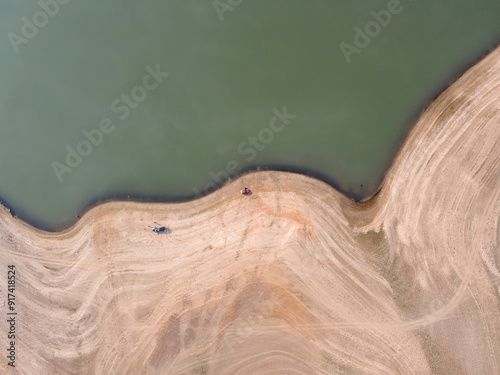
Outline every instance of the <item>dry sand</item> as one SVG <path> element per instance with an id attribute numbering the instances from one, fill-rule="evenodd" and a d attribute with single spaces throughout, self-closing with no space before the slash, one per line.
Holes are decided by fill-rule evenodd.
<path id="1" fill-rule="evenodd" d="M 7 349 L 7 266 L 13 263 L 17 267 L 16 302 L 17 319 L 16 368 L 8 367 L 6 355 L 0 357 L 1 374 L 263 374 L 500 374 L 500 254 L 499 243 L 500 189 L 500 49 L 496 50 L 445 91 L 421 116 L 388 173 L 379 195 L 365 204 L 356 204 L 324 183 L 301 175 L 277 172 L 260 172 L 246 175 L 203 199 L 179 204 L 106 203 L 90 210 L 72 229 L 54 234 L 38 231 L 10 215 L 6 208 L 0 211 L 0 335 L 4 355 Z M 147 227 L 156 221 L 171 227 L 171 234 L 156 235 Z M 255 194 L 245 198 L 238 191 L 247 185 Z"/>

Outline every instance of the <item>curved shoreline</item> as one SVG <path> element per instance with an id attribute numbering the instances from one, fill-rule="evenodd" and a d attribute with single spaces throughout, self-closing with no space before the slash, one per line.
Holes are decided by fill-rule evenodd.
<path id="1" fill-rule="evenodd" d="M 20 374 L 57 373 L 92 374 L 249 374 L 262 373 L 289 374 L 291 369 L 300 374 L 361 373 L 450 373 L 463 374 L 500 372 L 500 320 L 500 100 L 500 48 L 496 49 L 433 102 L 410 132 L 375 198 L 363 203 L 354 202 L 324 182 L 302 175 L 269 171 L 246 174 L 209 195 L 194 201 L 164 204 L 115 201 L 92 207 L 72 228 L 54 234 L 38 230 L 0 209 L 0 270 L 14 263 L 20 273 L 16 309 L 21 312 L 18 358 L 26 358 L 15 371 Z M 155 235 L 148 226 L 157 222 L 172 229 L 171 235 Z M 247 198 L 238 193 L 240 185 L 246 185 L 255 193 Z M 7 289 L 7 278 L 0 278 L 0 289 Z M 8 333 L 7 321 L 2 320 L 0 328 Z"/>
<path id="2" fill-rule="evenodd" d="M 326 183 L 349 199 L 359 203 L 367 202 L 379 193 L 385 182 L 387 174 L 407 141 L 410 134 L 427 108 L 440 96 L 460 79 L 470 69 L 481 61 L 487 56 L 499 48 L 499 42 L 497 41 L 491 45 L 495 47 L 489 47 L 479 55 L 473 56 L 461 65 L 452 79 L 448 83 L 438 87 L 429 94 L 423 105 L 412 114 L 410 114 L 401 131 L 402 135 L 392 153 L 392 157 L 384 170 L 377 188 L 371 193 L 365 196 L 344 190 L 337 181 L 330 178 L 323 173 L 311 168 L 272 164 L 260 166 L 246 166 L 240 174 L 231 177 L 230 181 L 234 181 L 244 175 L 261 170 L 268 171 L 290 172 L 308 176 Z M 169 197 L 164 196 L 154 197 L 138 194 L 116 194 L 112 193 L 96 197 L 86 204 L 77 214 L 82 217 L 94 207 L 104 203 L 119 201 L 125 202 L 158 203 L 183 203 L 200 197 L 194 194 Z M 46 225 L 41 221 L 32 219 L 27 215 L 19 215 L 14 207 L 0 196 L 0 205 L 4 206 L 15 216 L 37 229 L 51 233 L 55 233 L 68 230 L 77 223 L 78 219 L 72 219 L 59 226 Z M 218 186 L 217 190 L 222 188 L 228 183 Z M 206 196 L 212 193 L 201 195 Z"/>

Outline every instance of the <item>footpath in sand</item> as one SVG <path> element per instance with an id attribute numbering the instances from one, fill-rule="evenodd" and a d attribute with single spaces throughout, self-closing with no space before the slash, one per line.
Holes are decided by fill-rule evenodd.
<path id="1" fill-rule="evenodd" d="M 0 341 L 4 355 L 0 356 L 0 374 L 176 374 L 230 374 L 500 374 L 500 49 L 495 50 L 443 93 L 423 114 L 400 151 L 378 195 L 366 204 L 355 203 L 324 183 L 301 175 L 277 172 L 254 172 L 197 201 L 175 204 L 107 203 L 91 209 L 72 229 L 54 234 L 38 231 L 10 215 L 6 208 L 0 211 Z M 7 265 L 16 266 L 16 368 L 8 367 Z M 172 228 L 169 234 L 156 235 L 147 227 L 156 221 Z M 244 185 L 255 191 L 249 198 L 238 193 Z"/>

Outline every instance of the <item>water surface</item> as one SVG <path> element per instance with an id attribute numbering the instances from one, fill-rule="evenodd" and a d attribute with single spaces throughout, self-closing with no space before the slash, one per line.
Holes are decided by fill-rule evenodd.
<path id="1" fill-rule="evenodd" d="M 77 214 L 98 199 L 115 196 L 160 199 L 183 199 L 214 188 L 212 175 L 223 177 L 229 161 L 235 161 L 242 169 L 260 166 L 276 166 L 315 174 L 358 200 L 375 192 L 415 117 L 433 97 L 500 40 L 500 1 L 401 1 L 400 10 L 380 32 L 348 63 L 339 45 L 343 42 L 354 45 L 355 27 L 363 28 L 375 17 L 369 12 L 387 9 L 387 1 L 316 1 L 278 0 L 271 2 L 245 1 L 219 17 L 211 1 L 131 1 L 111 2 L 74 0 L 58 8 L 58 12 L 16 53 L 7 36 L 10 31 L 22 36 L 23 16 L 30 20 L 41 8 L 35 3 L 8 2 L 0 4 L 0 196 L 18 215 L 41 228 L 54 230 L 70 224 Z M 109 118 L 115 127 L 71 172 L 62 174 L 62 183 L 54 173 L 53 162 L 65 163 L 68 146 L 74 149 L 85 137 L 81 131 L 96 129 L 104 118 Z M 111 103 L 142 83 L 148 68 L 158 66 L 170 74 L 122 120 L 111 108 Z M 275 114 L 272 109 L 283 110 L 297 116 L 260 151 L 238 152 L 241 144 L 267 127 Z"/>

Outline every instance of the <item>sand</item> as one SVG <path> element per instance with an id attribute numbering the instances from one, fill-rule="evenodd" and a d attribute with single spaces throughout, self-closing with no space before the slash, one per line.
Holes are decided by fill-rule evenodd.
<path id="1" fill-rule="evenodd" d="M 34 229 L 2 209 L 0 213 L 0 332 L 2 347 L 7 353 L 7 266 L 16 266 L 16 368 L 10 368 L 5 354 L 0 359 L 0 372 L 12 374 L 309 374 L 500 374 L 500 183 L 500 49 L 495 50 L 445 91 L 421 116 L 387 174 L 380 193 L 367 203 L 355 203 L 323 182 L 294 173 L 261 172 L 245 175 L 209 196 L 192 202 L 173 204 L 110 202 L 91 209 L 75 226 L 61 233 L 48 233 Z M 157 235 L 148 228 L 156 222 L 168 226 L 172 233 Z M 247 198 L 238 192 L 245 185 L 255 193 Z"/>

